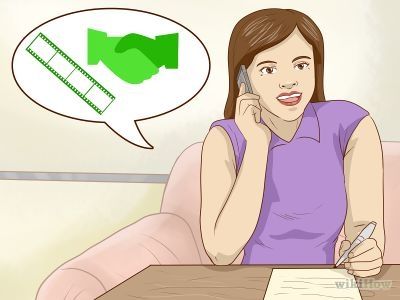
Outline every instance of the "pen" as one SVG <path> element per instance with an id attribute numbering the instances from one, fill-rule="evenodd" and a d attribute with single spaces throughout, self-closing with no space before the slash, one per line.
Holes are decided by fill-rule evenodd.
<path id="1" fill-rule="evenodd" d="M 335 268 L 339 265 L 347 258 L 349 253 L 359 244 L 363 241 L 371 236 L 375 228 L 376 224 L 376 222 L 372 221 L 362 230 L 355 240 L 351 243 L 350 248 L 345 251 L 339 259 L 335 265 Z"/>

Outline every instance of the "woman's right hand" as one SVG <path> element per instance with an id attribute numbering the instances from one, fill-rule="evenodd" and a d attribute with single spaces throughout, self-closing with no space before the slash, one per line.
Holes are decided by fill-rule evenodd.
<path id="1" fill-rule="evenodd" d="M 237 97 L 235 113 L 235 122 L 244 136 L 246 140 L 247 144 L 256 144 L 265 143 L 269 144 L 271 137 L 271 130 L 265 125 L 261 121 L 261 111 L 262 109 L 259 103 L 259 95 L 249 93 L 245 93 L 245 84 L 241 83 L 239 92 L 239 96 Z"/>

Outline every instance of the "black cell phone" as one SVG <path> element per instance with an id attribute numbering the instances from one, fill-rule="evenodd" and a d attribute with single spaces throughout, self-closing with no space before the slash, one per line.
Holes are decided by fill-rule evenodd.
<path id="1" fill-rule="evenodd" d="M 239 89 L 242 82 L 246 83 L 245 84 L 245 92 L 248 93 L 253 93 L 248 74 L 246 69 L 244 65 L 241 65 L 239 71 L 237 78 L 237 81 Z"/>

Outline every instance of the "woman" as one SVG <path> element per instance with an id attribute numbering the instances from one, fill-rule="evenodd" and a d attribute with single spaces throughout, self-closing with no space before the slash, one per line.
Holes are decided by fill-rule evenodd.
<path id="1" fill-rule="evenodd" d="M 216 264 L 226 265 L 235 261 L 244 264 L 335 264 L 334 252 L 336 241 L 343 225 L 346 237 L 341 245 L 340 254 L 349 248 L 350 244 L 370 221 L 375 221 L 377 225 L 371 237 L 354 248 L 345 263 L 349 273 L 362 277 L 374 275 L 380 271 L 384 249 L 383 200 L 383 171 L 381 143 L 375 124 L 367 111 L 354 103 L 342 100 L 326 101 L 323 89 L 323 73 L 324 51 L 322 34 L 313 21 L 306 15 L 295 10 L 273 8 L 254 12 L 246 16 L 237 23 L 231 35 L 228 53 L 229 81 L 229 92 L 224 114 L 225 119 L 214 122 L 203 144 L 201 172 L 201 229 L 204 246 L 211 260 Z M 246 93 L 244 83 L 239 88 L 235 81 L 241 64 L 246 67 L 253 93 Z"/>

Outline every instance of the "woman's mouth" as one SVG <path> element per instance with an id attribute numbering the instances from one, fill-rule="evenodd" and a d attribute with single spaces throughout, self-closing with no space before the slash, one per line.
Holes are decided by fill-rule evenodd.
<path id="1" fill-rule="evenodd" d="M 300 102 L 302 97 L 302 93 L 299 93 L 294 91 L 289 94 L 286 93 L 275 98 L 282 104 L 288 106 L 292 106 L 296 105 Z"/>

